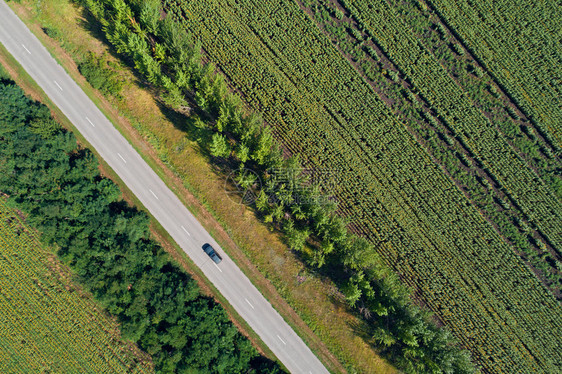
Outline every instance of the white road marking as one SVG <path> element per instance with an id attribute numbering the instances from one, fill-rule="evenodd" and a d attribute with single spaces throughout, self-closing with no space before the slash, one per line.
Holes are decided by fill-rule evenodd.
<path id="1" fill-rule="evenodd" d="M 61 91 L 63 91 L 62 87 L 55 81 L 54 82 L 58 87 Z"/>
<path id="2" fill-rule="evenodd" d="M 156 199 L 159 200 L 159 199 L 155 193 L 150 189 L 149 190 Z"/>
<path id="3" fill-rule="evenodd" d="M 30 54 L 32 53 L 27 49 L 25 45 L 22 44 L 22 47 Z"/>
<path id="4" fill-rule="evenodd" d="M 281 341 L 285 346 L 286 344 L 284 340 L 283 342 L 283 339 L 278 335 L 276 336 L 280 339 L 278 340 L 282 340 Z"/>
<path id="5" fill-rule="evenodd" d="M 127 162 L 126 161 L 122 156 L 122 155 L 119 154 L 121 153 L 117 153 L 118 155 L 126 165 Z"/>
<path id="6" fill-rule="evenodd" d="M 190 233 L 186 230 L 184 226 L 181 226 L 181 227 L 185 233 L 189 236 L 190 236 Z"/>
<path id="7" fill-rule="evenodd" d="M 249 304 L 252 309 L 255 309 L 253 305 L 245 298 L 245 301 Z"/>
<path id="8" fill-rule="evenodd" d="M 213 263 L 222 274 L 222 271 L 214 261 Z"/>
<path id="9" fill-rule="evenodd" d="M 93 127 L 95 127 L 94 123 L 92 123 L 92 122 L 87 116 L 86 119 L 92 126 Z"/>

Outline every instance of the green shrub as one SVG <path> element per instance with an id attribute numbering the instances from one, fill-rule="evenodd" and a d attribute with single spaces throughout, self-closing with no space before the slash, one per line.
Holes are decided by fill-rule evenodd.
<path id="1" fill-rule="evenodd" d="M 99 56 L 91 52 L 85 56 L 85 58 L 77 65 L 80 72 L 86 79 L 92 87 L 100 91 L 105 94 L 109 94 L 115 96 L 119 96 L 124 83 L 114 68 L 109 66 L 106 54 Z"/>

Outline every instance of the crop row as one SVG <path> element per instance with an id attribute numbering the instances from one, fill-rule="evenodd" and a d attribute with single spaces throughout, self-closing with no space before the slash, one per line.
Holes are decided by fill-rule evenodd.
<path id="1" fill-rule="evenodd" d="M 513 246 L 515 251 L 521 254 L 525 260 L 531 263 L 535 272 L 539 272 L 542 280 L 556 295 L 560 295 L 560 271 L 556 265 L 556 259 L 560 259 L 560 255 L 552 250 L 546 254 L 544 245 L 545 239 L 529 224 L 524 215 L 500 186 L 494 186 L 496 178 L 487 170 L 479 167 L 479 160 L 474 158 L 470 149 L 464 144 L 458 141 L 444 123 L 434 116 L 434 111 L 407 81 L 399 75 L 398 71 L 386 57 L 366 35 L 354 24 L 353 19 L 345 17 L 339 7 L 328 1 L 313 2 L 300 3 L 305 10 L 313 13 L 315 20 L 340 51 L 371 84 L 377 93 L 398 118 L 403 122 L 460 188 L 470 198 L 483 214 Z M 520 152 L 531 152 L 528 156 L 541 165 L 538 171 L 548 179 L 560 166 L 559 160 L 542 156 L 541 150 L 550 147 L 541 139 L 532 137 L 533 133 L 526 134 L 519 128 L 522 124 L 518 123 L 505 112 L 505 108 L 498 98 L 487 92 L 482 93 L 482 87 L 492 83 L 486 76 L 483 83 L 478 77 L 459 70 L 458 64 L 454 63 L 453 75 L 458 74 L 457 82 L 465 88 L 465 92 L 471 93 L 476 107 L 493 106 L 490 110 L 495 122 L 499 121 L 517 143 Z M 425 29 L 423 43 L 430 39 L 442 51 L 441 36 L 435 37 L 435 32 Z M 410 6 L 402 14 L 412 14 Z M 396 7 L 405 6 L 405 3 L 398 3 Z M 460 63 L 464 65 L 468 58 Z M 441 61 L 445 67 L 447 61 Z"/>
<path id="2" fill-rule="evenodd" d="M 380 0 L 370 0 L 365 2 L 348 4 L 354 16 L 363 23 L 391 59 L 419 90 L 438 113 L 449 125 L 455 136 L 467 144 L 483 166 L 490 170 L 534 225 L 545 235 L 555 248 L 562 248 L 562 232 L 559 224 L 562 219 L 562 205 L 559 200 L 545 184 L 510 146 L 504 137 L 498 133 L 494 125 L 475 108 L 465 94 L 430 53 L 414 38 L 409 27 L 387 2 Z"/>
<path id="3" fill-rule="evenodd" d="M 211 60 L 217 62 L 236 87 L 243 93 L 251 107 L 263 111 L 265 120 L 274 126 L 278 135 L 292 151 L 300 152 L 311 165 L 334 168 L 340 170 L 337 195 L 344 213 L 355 220 L 375 242 L 380 243 L 379 252 L 408 279 L 427 276 L 438 278 L 446 286 L 444 290 L 437 281 L 432 288 L 423 289 L 423 296 L 431 300 L 435 310 L 442 305 L 441 316 L 461 335 L 465 334 L 452 320 L 469 314 L 482 322 L 474 333 L 480 344 L 498 359 L 505 356 L 516 356 L 525 351 L 524 345 L 535 346 L 534 340 L 544 346 L 545 356 L 557 354 L 544 331 L 535 337 L 536 326 L 556 324 L 547 314 L 556 303 L 541 286 L 528 269 L 521 265 L 510 249 L 465 199 L 400 123 L 393 120 L 387 108 L 377 100 L 369 87 L 292 2 L 243 2 L 224 4 L 213 2 L 195 3 L 167 2 L 167 10 L 175 14 L 202 43 Z M 550 306 L 539 309 L 527 326 L 510 326 L 517 332 L 510 348 L 499 342 L 499 336 L 506 336 L 501 319 L 493 319 L 494 314 L 506 318 L 515 303 L 522 305 L 515 309 L 526 315 L 532 304 Z M 495 285 L 486 300 L 472 294 L 474 290 L 489 288 L 490 274 L 479 269 L 482 263 L 498 270 L 506 261 L 511 264 L 508 275 L 491 274 Z M 511 293 L 509 299 L 503 295 L 513 289 L 532 290 L 528 297 L 522 298 L 519 292 Z M 421 258 L 416 262 L 410 262 L 409 258 L 413 253 Z M 457 299 L 464 302 L 444 307 Z M 432 263 L 438 271 L 427 272 Z M 543 362 L 528 365 L 549 365 Z"/>
<path id="4" fill-rule="evenodd" d="M 560 42 L 560 22 L 562 22 L 562 13 L 559 6 L 550 2 L 538 2 L 530 3 L 522 0 L 508 1 L 427 0 L 431 4 L 475 54 L 486 68 L 490 72 L 497 78 L 515 100 L 533 119 L 555 135 L 558 144 L 562 144 L 562 109 L 559 104 L 559 100 L 562 95 L 562 48 Z"/>
<path id="5" fill-rule="evenodd" d="M 416 38 L 422 43 L 425 48 L 433 54 L 449 75 L 463 90 L 473 105 L 497 127 L 498 134 L 505 137 L 510 145 L 541 178 L 558 198 L 562 198 L 562 189 L 560 185 L 560 173 L 561 159 L 560 148 L 562 144 L 540 125 L 530 120 L 508 98 L 485 70 L 481 68 L 475 59 L 462 45 L 462 41 L 458 40 L 435 13 L 418 5 L 416 0 L 401 2 L 391 0 L 387 1 L 392 7 L 397 9 L 403 21 L 408 24 Z"/>
<path id="6" fill-rule="evenodd" d="M 464 91 L 472 101 L 475 107 L 488 117 L 509 140 L 519 153 L 526 157 L 526 161 L 534 166 L 540 173 L 545 172 L 543 179 L 548 180 L 548 175 L 552 175 L 560 165 L 560 148 L 562 144 L 540 125 L 529 119 L 505 93 L 501 87 L 501 82 L 496 82 L 490 74 L 480 66 L 476 59 L 465 47 L 463 41 L 455 37 L 455 30 L 450 30 L 432 9 L 420 6 L 418 0 L 411 0 L 404 2 L 389 0 L 388 2 L 399 11 L 403 20 L 408 23 L 417 39 L 436 57 L 449 74 Z"/>

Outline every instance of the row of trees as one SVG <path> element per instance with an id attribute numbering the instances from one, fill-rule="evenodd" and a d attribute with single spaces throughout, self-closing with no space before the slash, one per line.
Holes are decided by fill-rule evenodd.
<path id="1" fill-rule="evenodd" d="M 198 45 L 187 44 L 190 38 L 183 27 L 170 17 L 163 17 L 159 1 L 83 0 L 82 2 L 100 22 L 107 38 L 117 51 L 132 63 L 148 82 L 161 90 L 161 97 L 175 109 L 188 102 L 197 106 L 206 118 L 208 129 L 214 134 L 208 146 L 211 154 L 217 158 L 227 159 L 231 165 L 248 167 L 258 172 L 265 184 L 263 189 L 253 191 L 257 196 L 256 207 L 265 220 L 285 232 L 289 246 L 302 253 L 303 257 L 311 266 L 322 267 L 327 265 L 344 280 L 340 282 L 341 289 L 346 295 L 351 306 L 360 307 L 366 320 L 373 326 L 375 337 L 408 372 L 432 371 L 452 373 L 471 372 L 473 368 L 467 353 L 458 349 L 451 335 L 433 324 L 428 313 L 423 312 L 409 301 L 408 293 L 400 284 L 397 278 L 382 262 L 369 242 L 348 232 L 346 220 L 336 214 L 337 204 L 323 197 L 319 188 L 311 184 L 302 173 L 298 157 L 284 159 L 269 129 L 257 114 L 246 114 L 240 99 L 236 94 L 230 93 L 222 76 L 214 73 L 213 64 L 201 64 Z M 241 173 L 240 180 L 245 188 L 252 189 L 256 186 Z"/>
<path id="2" fill-rule="evenodd" d="M 150 236 L 147 215 L 128 206 L 121 198 L 121 192 L 113 182 L 100 176 L 97 159 L 87 150 L 79 148 L 74 135 L 63 130 L 51 117 L 46 107 L 25 97 L 23 91 L 12 82 L 3 77 L 0 81 L 0 191 L 9 195 L 9 204 L 26 213 L 29 224 L 38 229 L 44 242 L 59 247 L 58 255 L 74 270 L 80 281 L 111 314 L 117 317 L 124 337 L 134 342 L 151 355 L 158 372 L 175 373 L 211 372 L 222 373 L 281 373 L 279 366 L 259 355 L 248 340 L 238 332 L 221 306 L 211 298 L 202 295 L 195 281 L 170 260 L 169 256 Z"/>

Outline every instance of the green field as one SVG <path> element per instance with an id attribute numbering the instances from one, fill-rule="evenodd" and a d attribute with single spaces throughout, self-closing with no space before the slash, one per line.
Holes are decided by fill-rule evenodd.
<path id="1" fill-rule="evenodd" d="M 560 149 L 556 80 L 560 50 L 551 21 L 535 23 L 538 12 L 560 18 L 546 5 L 522 17 L 517 29 L 511 25 L 488 32 L 471 17 L 461 23 L 450 2 L 374 0 L 354 1 L 304 0 L 162 1 L 168 17 L 164 19 L 158 2 L 84 1 L 93 16 L 102 23 L 105 37 L 135 68 L 168 107 L 181 111 L 187 106 L 197 109 L 189 122 L 200 145 L 223 170 L 241 165 L 259 170 L 266 183 L 260 192 L 250 179 L 242 182 L 260 194 L 255 206 L 258 217 L 285 234 L 288 246 L 299 253 L 303 262 L 333 281 L 365 324 L 358 329 L 364 340 L 398 363 L 406 371 L 472 372 L 463 352 L 459 352 L 445 330 L 436 328 L 425 313 L 414 307 L 383 264 L 392 268 L 413 291 L 414 300 L 432 310 L 485 372 L 557 372 L 562 370 L 561 342 L 562 254 L 562 189 Z M 293 171 L 299 168 L 298 162 L 281 160 L 281 155 L 298 155 L 305 168 L 330 171 L 335 180 L 323 188 L 338 200 L 338 214 L 349 222 L 347 232 L 341 218 L 332 216 L 329 208 L 299 199 L 312 192 L 267 169 L 281 166 Z M 263 128 L 258 117 L 245 115 L 236 97 L 228 94 L 223 80 L 212 73 L 213 66 L 200 64 L 197 50 L 186 44 L 186 38 L 192 44 L 201 43 L 206 59 L 214 63 L 251 112 L 261 113 L 268 128 Z M 507 24 L 521 9 L 498 6 L 491 23 Z M 515 50 L 524 51 L 527 41 L 535 43 L 524 65 Z M 477 8 L 482 15 L 489 5 L 464 4 L 462 9 Z M 276 150 L 268 133 L 269 127 L 282 147 Z M 506 47 L 491 41 L 503 39 L 513 43 Z M 360 240 L 351 233 L 366 237 L 370 244 Z M 545 65 L 529 72 L 542 59 Z"/>
<path id="2" fill-rule="evenodd" d="M 422 48 L 413 29 L 394 8 L 388 7 L 385 1 L 369 1 L 351 6 L 357 18 L 362 20 L 370 33 L 376 36 L 377 43 L 389 54 L 390 58 L 410 80 L 440 117 L 445 121 L 455 137 L 465 145 L 481 167 L 488 170 L 499 186 L 533 224 L 536 229 L 541 232 L 549 243 L 560 253 L 562 234 L 560 230 L 561 212 L 560 194 L 555 183 L 545 178 L 540 178 L 538 174 L 525 160 L 493 122 L 489 120 L 441 65 L 437 56 Z M 368 11 L 373 8 L 382 10 L 379 12 Z M 556 159 L 556 167 L 560 166 L 560 160 Z M 555 179 L 559 183 L 559 170 Z"/>
<path id="3" fill-rule="evenodd" d="M 553 261 L 559 255 L 554 247 L 548 248 L 548 253 L 544 250 L 549 240 L 543 233 L 519 207 L 512 193 L 507 192 L 494 173 L 484 165 L 464 136 L 460 136 L 450 127 L 450 120 L 434 115 L 440 111 L 430 104 L 425 98 L 380 48 L 351 18 L 338 17 L 330 1 L 322 1 L 315 4 L 302 5 L 304 10 L 312 12 L 318 25 L 371 85 L 380 97 L 388 103 L 395 116 L 406 125 L 409 130 L 446 172 L 453 181 L 467 196 L 486 218 L 533 269 L 539 275 L 541 280 L 556 296 L 560 297 L 560 272 Z M 413 31 L 441 64 L 469 98 L 482 115 L 497 125 L 492 135 L 496 137 L 503 137 L 518 157 L 522 158 L 553 190 L 556 195 L 560 195 L 559 161 L 555 157 L 549 140 L 544 138 L 523 114 L 513 109 L 513 104 L 495 83 L 491 77 L 478 67 L 477 62 L 465 51 L 432 13 L 422 10 L 414 4 L 401 2 L 394 4 L 403 12 Z"/>
<path id="4" fill-rule="evenodd" d="M 39 243 L 36 233 L 30 229 L 16 212 L 6 205 L 6 199 L 2 196 L 0 203 L 0 311 L 0 373 L 76 373 L 80 372 L 99 373 L 154 373 L 149 357 L 134 345 L 122 340 L 117 322 L 111 318 L 95 303 L 90 296 L 73 282 L 71 271 L 60 262 L 52 251 Z"/>
<path id="5" fill-rule="evenodd" d="M 562 48 L 560 44 L 561 31 L 562 9 L 554 3 L 546 1 L 530 3 L 522 0 L 497 2 L 493 1 L 443 0 L 428 0 L 427 2 L 455 32 L 470 50 L 474 51 L 475 55 L 529 116 L 539 125 L 552 135 L 559 150 L 562 139 L 562 108 L 558 105 L 562 92 Z"/>
<path id="6" fill-rule="evenodd" d="M 404 280 L 472 352 L 478 362 L 489 371 L 505 371 L 514 366 L 528 371 L 555 371 L 560 367 L 559 334 L 554 340 L 551 333 L 560 330 L 560 306 L 553 294 L 559 295 L 560 279 L 561 222 L 559 141 L 546 125 L 530 121 L 523 108 L 501 89 L 506 85 L 484 70 L 461 44 L 449 47 L 449 30 L 434 23 L 424 30 L 424 6 L 371 0 L 346 2 L 337 13 L 332 2 L 276 1 L 165 1 L 166 9 L 177 17 L 244 98 L 250 108 L 261 112 L 287 150 L 300 155 L 306 166 L 338 169 L 338 189 L 334 190 L 342 214 L 351 219 L 353 228 L 372 240 L 385 262 L 394 267 Z M 444 42 L 423 37 L 434 29 L 443 34 Z M 336 23 L 326 26 L 330 18 L 351 21 L 339 31 Z M 313 18 L 305 12 L 325 4 Z M 370 60 L 360 53 L 373 45 Z M 346 43 L 335 44 L 338 33 Z M 385 61 L 378 67 L 365 64 Z M 432 13 L 427 19 L 436 21 Z M 466 74 L 459 72 L 466 65 Z"/>

